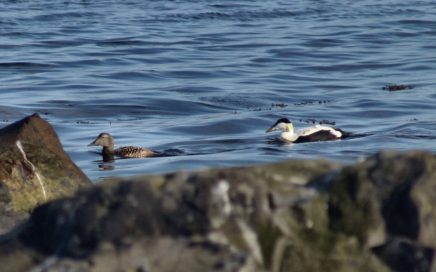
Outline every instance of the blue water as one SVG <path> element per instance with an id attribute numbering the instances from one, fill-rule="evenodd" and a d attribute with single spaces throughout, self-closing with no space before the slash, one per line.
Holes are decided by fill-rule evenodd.
<path id="1" fill-rule="evenodd" d="M 420 149 L 436 152 L 436 4 L 432 1 L 401 1 L 391 0 L 341 1 L 337 0 L 297 1 L 252 0 L 156 1 L 129 0 L 81 1 L 5 1 L 0 1 L 0 128 L 31 113 L 38 112 L 55 127 L 67 152 L 90 178 L 97 181 L 104 176 L 121 176 L 198 169 L 214 166 L 237 166 L 284 160 L 288 158 L 328 158 L 341 162 L 352 162 L 383 149 L 405 150 Z M 273 137 L 264 131 L 281 116 L 293 119 L 296 127 L 310 126 L 312 122 L 327 122 L 343 129 L 363 136 L 340 141 L 299 144 L 284 146 L 269 143 Z M 117 145 L 139 145 L 157 150 L 176 149 L 184 153 L 169 157 L 122 160 L 102 165 L 97 149 L 86 146 L 102 131 L 113 133 Z M 382 89 L 389 84 L 407 84 L 414 88 L 395 92 Z"/>

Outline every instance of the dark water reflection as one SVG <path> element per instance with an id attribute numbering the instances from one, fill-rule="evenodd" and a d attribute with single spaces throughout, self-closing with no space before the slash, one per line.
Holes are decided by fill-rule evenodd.
<path id="1" fill-rule="evenodd" d="M 67 151 L 78 165 L 93 179 L 111 175 L 127 175 L 203 168 L 213 166 L 236 166 L 283 160 L 287 158 L 330 158 L 343 162 L 351 162 L 382 149 L 425 149 L 436 152 L 435 78 L 436 66 L 435 60 L 436 10 L 433 1 L 289 1 L 239 0 L 231 2 L 222 0 L 200 1 L 113 1 L 4 1 L 0 2 L 0 127 L 34 112 L 38 112 L 55 126 Z M 289 146 L 270 144 L 270 138 L 263 131 L 282 115 L 293 119 L 297 127 L 310 125 L 313 121 L 332 123 L 346 130 L 365 136 L 341 141 L 301 144 Z M 118 145 L 138 145 L 160 150 L 176 149 L 184 152 L 175 156 L 117 161 L 101 167 L 100 157 L 86 145 L 103 130 L 112 133 Z M 381 89 L 388 84 L 408 84 L 414 88 L 396 92 Z"/>

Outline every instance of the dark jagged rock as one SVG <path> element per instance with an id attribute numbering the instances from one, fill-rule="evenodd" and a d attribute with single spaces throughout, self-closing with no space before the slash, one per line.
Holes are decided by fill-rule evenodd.
<path id="1" fill-rule="evenodd" d="M 7 271 L 161 271 L 268 271 L 276 272 L 295 271 L 435 271 L 436 215 L 433 206 L 436 201 L 436 160 L 433 154 L 422 152 L 382 152 L 354 166 L 341 166 L 323 161 L 291 161 L 283 163 L 242 168 L 222 169 L 148 177 L 139 177 L 126 180 L 107 180 L 94 187 L 83 190 L 72 197 L 47 203 L 35 209 L 25 224 L 0 238 L 0 262 Z"/>
<path id="2" fill-rule="evenodd" d="M 28 211 L 40 204 L 49 200 L 73 194 L 80 186 L 90 183 L 88 179 L 63 150 L 62 146 L 53 128 L 45 121 L 36 114 L 34 114 L 10 125 L 0 130 L 0 212 L 10 215 Z M 0 224 L 0 232 L 9 227 L 7 225 Z"/>
<path id="3" fill-rule="evenodd" d="M 335 231 L 356 237 L 363 247 L 372 248 L 383 261 L 396 271 L 435 271 L 434 254 L 436 247 L 436 211 L 433 207 L 436 203 L 436 157 L 430 153 L 418 152 L 401 153 L 397 152 L 382 152 L 360 164 L 344 168 L 331 183 L 329 195 L 329 207 L 330 227 Z M 396 269 L 400 263 L 411 269 Z M 409 259 L 404 257 L 410 253 Z M 413 254 L 422 257 L 413 257 Z M 404 241 L 400 243 L 391 241 Z"/>
<path id="4" fill-rule="evenodd" d="M 395 271 L 402 272 L 411 272 L 409 271 L 422 272 L 433 271 L 432 266 L 435 253 L 434 248 L 427 247 L 403 238 L 393 238 L 386 243 L 380 246 L 377 246 L 372 249 L 374 253 Z"/>

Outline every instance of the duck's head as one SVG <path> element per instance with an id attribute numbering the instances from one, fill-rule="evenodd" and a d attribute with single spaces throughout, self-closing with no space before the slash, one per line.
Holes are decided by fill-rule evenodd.
<path id="1" fill-rule="evenodd" d="M 275 124 L 270 127 L 270 128 L 266 130 L 267 134 L 269 132 L 280 130 L 278 131 L 289 132 L 293 132 L 293 125 L 291 121 L 289 119 L 285 118 L 281 118 L 277 120 Z"/>
<path id="2" fill-rule="evenodd" d="M 100 133 L 96 139 L 88 145 L 91 146 L 101 146 L 111 148 L 115 147 L 114 146 L 114 141 L 112 137 L 109 133 Z"/>

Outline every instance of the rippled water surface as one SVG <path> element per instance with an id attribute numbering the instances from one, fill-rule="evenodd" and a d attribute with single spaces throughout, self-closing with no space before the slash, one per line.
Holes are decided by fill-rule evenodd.
<path id="1" fill-rule="evenodd" d="M 330 158 L 342 162 L 350 162 L 382 149 L 408 150 L 421 148 L 436 152 L 436 3 L 432 1 L 405 1 L 387 0 L 341 1 L 337 0 L 309 1 L 237 0 L 171 1 L 113 0 L 91 1 L 0 1 L 0 127 L 37 111 L 55 127 L 67 152 L 89 177 L 96 180 L 102 177 L 166 172 L 215 166 L 235 166 L 277 161 L 287 158 Z M 297 127 L 307 126 L 314 122 L 326 122 L 362 136 L 340 141 L 297 144 L 290 146 L 271 144 L 272 135 L 265 134 L 265 129 L 283 115 L 292 119 Z M 160 150 L 174 149 L 177 156 L 141 159 L 120 160 L 102 165 L 97 149 L 86 146 L 102 131 L 113 133 L 117 145 L 138 145 Z M 401 91 L 382 90 L 387 84 L 406 84 L 414 87 Z"/>

